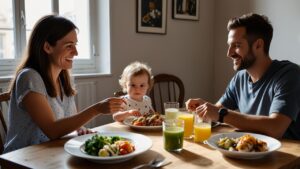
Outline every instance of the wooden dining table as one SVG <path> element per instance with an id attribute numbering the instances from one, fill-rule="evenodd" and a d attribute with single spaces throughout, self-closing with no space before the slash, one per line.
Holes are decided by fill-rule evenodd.
<path id="1" fill-rule="evenodd" d="M 220 152 L 210 147 L 206 144 L 200 143 L 196 143 L 192 140 L 184 140 L 183 149 L 181 152 L 169 152 L 163 149 L 163 139 L 161 130 L 149 131 L 133 129 L 119 122 L 115 122 L 94 128 L 95 131 L 102 132 L 116 131 L 121 132 L 131 132 L 145 135 L 151 139 L 153 143 L 152 147 L 147 151 L 127 161 L 113 164 L 106 164 L 96 163 L 83 158 L 76 157 L 69 154 L 64 150 L 64 144 L 76 135 L 70 135 L 66 137 L 36 145 L 29 146 L 0 156 L 0 165 L 5 168 L 11 169 L 16 168 L 18 169 L 23 168 L 59 169 L 61 168 L 82 169 L 97 169 L 101 168 L 114 169 L 123 169 L 132 168 L 141 164 L 146 163 L 157 157 L 163 158 L 168 161 L 171 161 L 172 163 L 162 168 L 179 169 L 208 168 L 221 169 L 228 168 L 232 169 L 236 168 L 263 169 L 286 168 L 295 168 L 300 167 L 300 141 L 280 139 L 282 145 L 281 148 L 262 158 L 249 160 L 241 159 L 236 159 L 223 156 Z M 223 124 L 212 129 L 212 134 L 235 131 L 233 127 Z"/>

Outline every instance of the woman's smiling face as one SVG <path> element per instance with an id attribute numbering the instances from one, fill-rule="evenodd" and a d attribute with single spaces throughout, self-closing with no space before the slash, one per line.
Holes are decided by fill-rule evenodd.
<path id="1" fill-rule="evenodd" d="M 65 36 L 61 39 L 57 41 L 55 46 L 51 46 L 49 43 L 49 50 L 47 50 L 47 52 L 49 55 L 51 63 L 51 65 L 54 69 L 58 69 L 62 70 L 71 69 L 72 67 L 74 56 L 78 55 L 77 48 L 76 49 L 77 41 L 77 34 L 75 30 L 73 30 L 70 32 Z"/>

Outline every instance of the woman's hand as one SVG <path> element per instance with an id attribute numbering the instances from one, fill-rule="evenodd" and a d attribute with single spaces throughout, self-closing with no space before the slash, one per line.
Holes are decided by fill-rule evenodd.
<path id="1" fill-rule="evenodd" d="M 185 102 L 187 110 L 190 111 L 195 111 L 197 107 L 205 103 L 206 103 L 206 101 L 200 98 L 195 98 L 197 99 L 189 99 L 189 100 Z"/>
<path id="2" fill-rule="evenodd" d="M 84 127 L 81 127 L 75 131 L 77 131 L 77 134 L 78 136 L 92 133 L 96 133 L 96 131 L 94 131 L 88 128 Z"/>
<path id="3" fill-rule="evenodd" d="M 124 109 L 124 104 L 126 104 L 125 100 L 122 98 L 112 97 L 101 101 L 95 105 L 95 109 L 99 112 L 103 114 L 111 114 L 119 111 L 123 111 Z"/>

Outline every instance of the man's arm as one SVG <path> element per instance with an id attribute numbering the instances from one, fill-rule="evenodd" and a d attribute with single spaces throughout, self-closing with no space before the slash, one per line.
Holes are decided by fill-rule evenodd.
<path id="1" fill-rule="evenodd" d="M 269 116 L 247 115 L 233 110 L 228 110 L 228 114 L 223 118 L 224 122 L 237 128 L 241 130 L 260 133 L 268 135 L 277 138 L 281 138 L 287 129 L 290 124 L 292 120 L 287 116 L 281 113 L 277 112 L 273 113 Z M 191 99 L 186 102 L 187 108 L 191 109 L 195 108 L 197 113 L 201 116 L 205 118 L 209 118 L 214 121 L 219 121 L 219 110 L 224 107 L 219 101 L 215 104 L 210 103 L 198 98 L 199 99 Z"/>
<path id="2" fill-rule="evenodd" d="M 292 120 L 287 116 L 281 113 L 277 112 L 273 113 L 269 116 L 247 115 L 233 110 L 228 110 L 228 114 L 223 118 L 224 122 L 233 126 L 241 130 L 253 132 L 262 133 L 268 135 L 272 137 L 278 138 L 282 137 L 284 133 L 290 124 Z M 207 102 L 208 103 L 203 104 L 197 108 L 198 115 L 208 118 L 212 119 L 214 121 L 218 121 L 219 117 L 219 113 L 218 112 L 221 107 L 223 107 L 221 103 L 212 104 Z"/>
<path id="3" fill-rule="evenodd" d="M 256 132 L 261 133 L 277 138 L 281 138 L 290 124 L 291 123 L 291 119 L 287 116 L 278 112 L 274 113 L 273 113 L 269 116 L 265 116 L 249 115 L 238 112 L 232 110 L 228 110 L 228 114 L 224 117 L 224 122 L 229 124 L 241 130 Z"/>

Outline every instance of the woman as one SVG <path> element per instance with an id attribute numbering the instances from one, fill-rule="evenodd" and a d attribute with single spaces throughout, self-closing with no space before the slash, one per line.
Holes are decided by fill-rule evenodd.
<path id="1" fill-rule="evenodd" d="M 74 99 L 75 91 L 72 87 L 68 70 L 72 68 L 73 58 L 78 54 L 76 49 L 77 39 L 77 28 L 71 21 L 56 15 L 49 15 L 40 19 L 35 26 L 30 37 L 28 44 L 27 52 L 17 70 L 9 89 L 11 93 L 11 100 L 9 110 L 9 127 L 4 150 L 4 153 L 34 144 L 38 144 L 47 141 L 59 138 L 77 129 L 79 135 L 91 132 L 90 130 L 82 131 L 80 127 L 96 116 L 102 114 L 116 112 L 122 110 L 123 99 L 115 98 L 108 98 L 87 108 L 76 115 L 76 108 Z"/>

